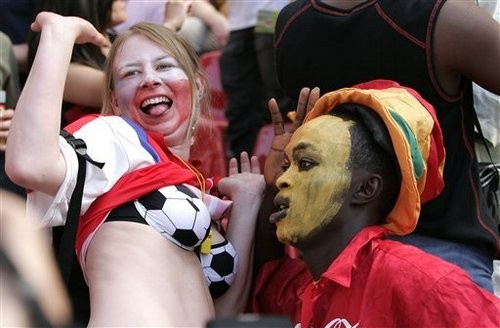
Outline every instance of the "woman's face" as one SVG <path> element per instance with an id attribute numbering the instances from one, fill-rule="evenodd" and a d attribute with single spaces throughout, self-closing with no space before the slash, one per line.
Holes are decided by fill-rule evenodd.
<path id="1" fill-rule="evenodd" d="M 350 186 L 351 180 L 351 174 L 348 165 L 351 148 L 351 142 L 349 128 L 352 123 L 330 115 L 323 115 L 308 122 L 296 130 L 285 150 L 286 157 L 289 163 L 289 168 L 277 179 L 277 186 L 279 190 L 276 200 L 282 209 L 272 216 L 276 224 L 278 239 L 284 243 L 295 244 L 299 242 L 309 240 L 319 231 L 333 220 L 343 204 L 343 196 Z"/>
<path id="2" fill-rule="evenodd" d="M 189 127 L 190 116 L 192 112 L 192 103 L 190 83 L 186 74 L 179 66 L 177 60 L 157 45 L 144 36 L 134 35 L 124 43 L 122 47 L 117 52 L 113 67 L 114 90 L 111 95 L 115 114 L 122 114 L 132 119 L 145 129 L 157 132 L 163 135 L 167 145 L 172 148 L 189 146 L 191 134 Z"/>
<path id="3" fill-rule="evenodd" d="M 111 10 L 110 20 L 109 24 L 111 28 L 125 21 L 127 18 L 126 1 L 124 0 L 113 0 Z"/>

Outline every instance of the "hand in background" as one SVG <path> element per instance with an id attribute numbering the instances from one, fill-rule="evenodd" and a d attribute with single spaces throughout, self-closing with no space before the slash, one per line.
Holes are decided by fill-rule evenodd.
<path id="1" fill-rule="evenodd" d="M 316 87 L 312 89 L 305 87 L 300 91 L 296 114 L 293 120 L 291 131 L 285 131 L 283 123 L 283 119 L 280 110 L 276 101 L 274 98 L 269 101 L 268 105 L 271 116 L 271 120 L 274 128 L 274 136 L 269 154 L 267 155 L 264 170 L 264 175 L 265 181 L 268 186 L 274 186 L 277 179 L 282 172 L 282 165 L 284 162 L 284 150 L 290 139 L 294 131 L 301 126 L 305 116 L 312 108 L 320 96 L 320 90 Z"/>
<path id="2" fill-rule="evenodd" d="M 12 119 L 14 115 L 14 109 L 0 109 L 0 152 L 4 152 L 6 148 L 6 140 L 8 136 L 11 124 Z"/>

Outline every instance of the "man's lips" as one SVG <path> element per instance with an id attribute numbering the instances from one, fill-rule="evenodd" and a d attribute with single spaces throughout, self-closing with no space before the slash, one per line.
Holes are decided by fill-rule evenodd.
<path id="1" fill-rule="evenodd" d="M 284 218 L 286 215 L 287 210 L 289 206 L 289 201 L 286 199 L 279 196 L 276 196 L 274 200 L 274 204 L 278 209 L 278 211 L 271 214 L 269 218 L 269 222 L 274 224 L 275 223 Z"/>

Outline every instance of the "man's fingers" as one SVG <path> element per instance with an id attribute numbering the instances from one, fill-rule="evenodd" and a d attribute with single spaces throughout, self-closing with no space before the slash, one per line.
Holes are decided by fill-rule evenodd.
<path id="1" fill-rule="evenodd" d="M 306 114 L 312 109 L 317 101 L 320 97 L 320 91 L 319 87 L 316 87 L 312 89 L 309 95 Z"/>
<path id="2" fill-rule="evenodd" d="M 283 119 L 277 103 L 275 99 L 273 98 L 271 99 L 270 99 L 268 103 L 268 107 L 270 112 L 272 125 L 273 125 L 274 133 L 276 135 L 280 135 L 284 134 L 284 132 Z"/>
<path id="3" fill-rule="evenodd" d="M 296 114 L 295 120 L 293 123 L 292 127 L 291 132 L 293 132 L 301 125 L 306 113 L 310 91 L 310 89 L 306 87 L 305 87 L 301 89 L 299 96 Z"/>

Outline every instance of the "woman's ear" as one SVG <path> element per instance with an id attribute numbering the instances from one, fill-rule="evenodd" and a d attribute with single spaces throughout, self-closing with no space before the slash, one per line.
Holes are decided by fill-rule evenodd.
<path id="1" fill-rule="evenodd" d="M 380 194 L 383 188 L 383 184 L 382 177 L 377 174 L 364 174 L 364 176 L 354 179 L 353 191 L 351 199 L 351 203 L 354 205 L 365 205 L 375 200 Z"/>
<path id="2" fill-rule="evenodd" d="M 114 116 L 115 115 L 121 115 L 122 113 L 120 108 L 118 104 L 117 97 L 116 99 L 115 95 L 113 91 L 110 91 L 110 101 Z"/>
<path id="3" fill-rule="evenodd" d="M 196 78 L 195 84 L 196 84 L 197 99 L 199 100 L 202 98 L 202 94 L 203 96 L 205 90 L 204 85 L 201 80 L 200 78 Z"/>

